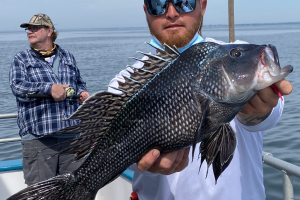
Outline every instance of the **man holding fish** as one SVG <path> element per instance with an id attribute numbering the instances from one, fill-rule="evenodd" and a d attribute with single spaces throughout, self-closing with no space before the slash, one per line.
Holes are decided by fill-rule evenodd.
<path id="1" fill-rule="evenodd" d="M 241 199 L 265 199 L 265 194 L 263 182 L 263 175 L 261 155 L 262 151 L 264 131 L 269 129 L 275 126 L 279 120 L 283 109 L 284 101 L 279 98 L 280 95 L 286 95 L 290 94 L 292 90 L 292 86 L 289 81 L 282 79 L 270 87 L 260 90 L 254 98 L 249 101 L 241 111 L 230 123 L 236 134 L 237 140 L 237 144 L 233 158 L 230 164 L 215 183 L 212 166 L 210 166 L 207 174 L 206 169 L 206 163 L 204 162 L 199 172 L 199 166 L 200 162 L 196 158 L 191 163 L 192 153 L 189 148 L 183 149 L 173 152 L 161 155 L 157 149 L 153 149 L 140 160 L 136 165 L 132 165 L 131 168 L 135 172 L 133 182 L 133 191 L 137 193 L 139 200 L 172 200 L 195 199 L 199 200 L 218 199 L 232 199 L 236 200 Z M 159 2 L 155 0 L 144 0 L 144 9 L 150 32 L 153 37 L 150 44 L 160 49 L 164 48 L 162 44 L 166 44 L 172 47 L 175 45 L 181 53 L 194 44 L 201 42 L 209 42 L 224 43 L 210 38 L 203 39 L 200 35 L 203 21 L 203 16 L 206 10 L 207 0 L 193 0 L 188 2 L 192 9 L 189 11 L 181 9 L 176 0 Z M 128 71 L 132 70 L 128 68 L 122 71 L 110 82 L 110 86 L 118 87 L 118 81 L 124 82 L 123 76 L 130 76 Z M 133 67 L 142 67 L 144 63 L 136 62 Z M 195 155 L 199 154 L 199 150 L 200 143 L 196 147 Z M 160 4 L 166 6 L 161 9 Z M 110 88 L 109 91 L 118 92 Z"/>

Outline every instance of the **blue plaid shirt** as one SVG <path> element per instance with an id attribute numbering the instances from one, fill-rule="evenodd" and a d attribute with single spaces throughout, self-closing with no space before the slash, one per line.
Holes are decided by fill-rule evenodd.
<path id="1" fill-rule="evenodd" d="M 10 86 L 14 95 L 15 95 L 18 109 L 18 117 L 17 121 L 20 130 L 19 134 L 21 137 L 28 134 L 39 135 L 48 135 L 54 133 L 59 130 L 69 126 L 77 125 L 80 122 L 77 120 L 67 120 L 71 114 L 75 112 L 79 106 L 77 101 L 72 105 L 70 105 L 68 100 L 60 101 L 55 101 L 52 99 L 40 98 L 42 99 L 32 98 L 20 98 L 19 94 L 46 94 L 50 95 L 50 91 L 53 84 L 66 84 L 74 88 L 77 95 L 84 91 L 87 91 L 86 84 L 81 77 L 79 69 L 77 68 L 74 56 L 66 50 L 62 49 L 57 44 L 57 49 L 59 52 L 60 59 L 58 77 L 53 71 L 51 66 L 44 59 L 39 57 L 30 49 L 20 52 L 15 56 L 12 62 L 9 74 L 9 78 Z"/>

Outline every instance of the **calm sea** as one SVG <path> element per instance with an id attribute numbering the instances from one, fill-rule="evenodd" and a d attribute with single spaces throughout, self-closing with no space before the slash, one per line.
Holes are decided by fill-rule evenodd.
<path id="1" fill-rule="evenodd" d="M 117 28 L 115 29 L 95 29 L 73 30 L 60 30 L 57 42 L 61 47 L 66 49 L 74 54 L 81 72 L 82 77 L 86 80 L 88 89 L 91 94 L 101 90 L 106 90 L 109 82 L 118 72 L 134 62 L 130 57 L 141 57 L 136 51 L 150 52 L 150 48 L 144 43 L 150 41 L 150 36 L 147 28 Z M 298 108 L 300 96 L 300 75 L 298 66 L 300 62 L 300 23 L 298 24 L 284 24 L 254 25 L 236 26 L 236 39 L 243 40 L 250 43 L 261 44 L 272 44 L 276 46 L 279 54 L 281 66 L 289 64 L 294 65 L 294 71 L 286 78 L 294 85 L 294 90 L 291 95 L 285 97 L 285 104 L 284 113 L 280 121 L 276 127 L 266 132 L 264 139 L 264 151 L 272 153 L 276 157 L 299 166 L 300 166 L 300 108 Z M 15 99 L 11 92 L 8 81 L 8 73 L 13 56 L 18 52 L 28 48 L 28 44 L 25 33 L 21 30 L 16 32 L 0 32 L 0 108 L 0 114 L 11 113 L 17 112 Z M 268 200 L 278 200 L 282 199 L 282 179 L 281 172 L 266 165 L 264 165 L 265 186 Z M 21 159 L 21 147 L 20 142 L 11 142 L 4 144 L 0 144 L 0 160 Z M 0 121 L 0 138 L 7 138 L 18 137 L 18 129 L 16 123 L 16 119 L 4 119 Z M 203 37 L 209 37 L 228 42 L 228 28 L 223 26 L 214 26 L 210 27 L 204 27 L 203 32 Z M 294 183 L 295 199 L 300 200 L 300 180 L 294 177 Z"/>

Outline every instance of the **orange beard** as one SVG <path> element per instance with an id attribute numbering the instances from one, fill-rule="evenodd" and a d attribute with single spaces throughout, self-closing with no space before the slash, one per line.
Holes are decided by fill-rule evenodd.
<path id="1" fill-rule="evenodd" d="M 189 44 L 189 43 L 194 37 L 197 32 L 201 30 L 203 19 L 202 13 L 200 13 L 200 15 L 197 20 L 195 24 L 194 23 L 192 27 L 190 30 L 189 29 L 185 35 L 180 35 L 177 30 L 172 31 L 171 30 L 166 38 L 166 35 L 163 35 L 153 27 L 152 27 L 147 18 L 147 20 L 148 26 L 151 34 L 157 38 L 161 44 L 166 44 L 170 46 L 171 48 L 174 44 L 177 48 L 181 48 Z"/>

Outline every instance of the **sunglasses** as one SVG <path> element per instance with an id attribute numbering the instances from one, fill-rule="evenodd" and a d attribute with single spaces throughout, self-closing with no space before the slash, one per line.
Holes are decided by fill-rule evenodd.
<path id="1" fill-rule="evenodd" d="M 30 29 L 32 32 L 37 32 L 39 29 L 44 28 L 46 27 L 44 26 L 31 26 L 33 27 L 29 27 L 25 28 L 25 32 L 27 33 Z"/>
<path id="2" fill-rule="evenodd" d="M 148 13 L 155 16 L 162 15 L 166 13 L 169 5 L 169 2 L 171 2 L 177 11 L 177 12 L 182 13 L 186 13 L 190 12 L 194 10 L 196 6 L 196 1 L 198 0 L 185 0 L 187 1 L 181 0 L 144 0 L 144 4 L 146 5 Z"/>

